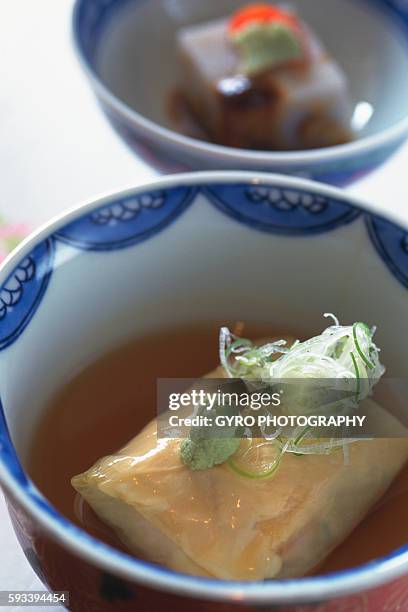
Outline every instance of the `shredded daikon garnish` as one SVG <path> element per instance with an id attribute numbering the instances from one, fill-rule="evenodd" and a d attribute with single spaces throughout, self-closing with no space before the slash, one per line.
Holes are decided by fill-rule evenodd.
<path id="1" fill-rule="evenodd" d="M 237 337 L 224 326 L 220 332 L 220 361 L 229 377 L 261 379 L 259 380 L 294 378 L 333 378 L 355 379 L 362 388 L 362 379 L 368 380 L 369 389 L 362 390 L 366 396 L 374 383 L 381 377 L 385 370 L 379 359 L 379 349 L 373 341 L 374 328 L 370 329 L 366 324 L 359 322 L 349 326 L 342 326 L 334 315 L 324 314 L 333 318 L 334 325 L 328 327 L 319 335 L 302 342 L 297 340 L 288 348 L 286 340 L 279 340 L 259 346 L 255 345 L 251 340 Z M 276 359 L 277 353 L 281 356 Z"/>
<path id="2" fill-rule="evenodd" d="M 334 322 L 319 335 L 302 342 L 297 340 L 289 347 L 284 339 L 258 346 L 250 340 L 238 337 L 224 327 L 220 331 L 220 362 L 229 377 L 248 379 L 253 390 L 259 382 L 260 387 L 273 386 L 287 379 L 335 379 L 345 384 L 345 388 L 350 388 L 353 392 L 349 398 L 337 404 L 337 408 L 349 409 L 356 406 L 371 393 L 373 387 L 386 370 L 379 360 L 379 349 L 373 340 L 376 327 L 369 328 L 365 323 L 357 322 L 348 326 L 341 326 L 336 316 L 330 313 L 325 313 L 324 317 L 330 317 Z M 290 452 L 298 454 L 326 454 L 337 448 L 342 448 L 346 462 L 348 455 L 346 445 L 359 439 L 355 438 L 317 439 L 310 428 L 295 433 L 292 439 L 281 438 L 280 432 L 273 432 L 264 438 L 276 447 L 277 442 L 281 444 L 281 453 Z M 296 403 L 301 405 L 303 412 L 316 409 L 316 400 L 305 396 L 305 391 L 297 391 L 296 385 L 292 385 L 295 391 L 291 398 L 291 410 L 296 409 Z M 228 462 L 234 466 L 234 456 Z M 274 449 L 274 462 L 276 463 L 276 453 Z M 266 473 L 270 474 L 266 466 Z M 243 474 L 246 470 L 240 469 Z M 271 474 L 275 471 L 270 469 Z"/>

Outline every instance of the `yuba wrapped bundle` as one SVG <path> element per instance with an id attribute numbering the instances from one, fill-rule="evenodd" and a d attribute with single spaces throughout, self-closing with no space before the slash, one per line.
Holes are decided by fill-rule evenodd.
<path id="1" fill-rule="evenodd" d="M 408 458 L 408 441 L 405 428 L 389 413 L 370 398 L 373 383 L 384 373 L 371 329 L 360 323 L 345 328 L 336 322 L 319 336 L 287 346 L 283 341 L 257 344 L 233 336 L 228 330 L 222 329 L 220 345 L 221 365 L 210 377 L 229 376 L 261 381 L 264 385 L 274 377 L 339 377 L 354 384 L 359 393 L 359 405 L 370 417 L 371 424 L 381 432 L 381 437 L 363 440 L 314 440 L 309 431 L 287 441 L 277 436 L 264 439 L 242 439 L 232 448 L 218 438 L 216 454 L 204 438 L 175 439 L 157 438 L 157 420 L 153 421 L 116 454 L 103 458 L 86 472 L 73 478 L 72 484 L 103 521 L 113 529 L 128 549 L 136 555 L 180 572 L 231 580 L 259 580 L 303 576 L 317 569 L 330 552 L 347 537 L 385 492 Z"/>

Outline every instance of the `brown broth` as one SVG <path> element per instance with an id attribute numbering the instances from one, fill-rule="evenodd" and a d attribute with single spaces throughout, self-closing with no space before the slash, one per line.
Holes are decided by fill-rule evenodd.
<path id="1" fill-rule="evenodd" d="M 156 379 L 162 377 L 194 378 L 214 369 L 218 364 L 218 326 L 204 326 L 197 328 L 172 331 L 132 342 L 104 356 L 89 366 L 60 391 L 47 408 L 34 436 L 28 462 L 28 470 L 34 482 L 60 512 L 95 536 L 119 548 L 124 548 L 112 531 L 102 524 L 87 504 L 81 501 L 70 484 L 71 477 L 86 470 L 99 458 L 120 448 L 139 431 L 156 415 Z M 405 519 L 408 506 L 408 465 L 394 482 L 385 496 L 373 511 L 331 555 L 319 569 L 319 573 L 339 570 L 357 565 L 389 553 L 408 541 L 408 524 Z M 253 338 L 271 336 L 271 330 L 260 326 L 245 326 L 245 335 Z"/>

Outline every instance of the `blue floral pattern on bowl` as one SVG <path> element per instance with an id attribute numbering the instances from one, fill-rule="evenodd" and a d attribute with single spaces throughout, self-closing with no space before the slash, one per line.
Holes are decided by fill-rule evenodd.
<path id="1" fill-rule="evenodd" d="M 105 206 L 91 214 L 76 220 L 55 234 L 55 238 L 76 247 L 91 250 L 108 250 L 126 247 L 142 241 L 162 230 L 176 219 L 191 203 L 194 198 L 196 190 L 190 187 L 179 187 L 172 190 L 147 192 L 142 194 L 128 197 Z"/>
<path id="2" fill-rule="evenodd" d="M 133 197 L 121 202 L 106 207 L 96 211 L 91 216 L 94 223 L 98 225 L 114 225 L 118 222 L 124 222 L 133 220 L 145 209 L 155 209 L 163 207 L 166 200 L 166 192 L 160 191 L 145 194 Z"/>
<path id="3" fill-rule="evenodd" d="M 5 348 L 16 340 L 28 324 L 39 305 L 48 285 L 52 271 L 54 251 L 54 245 L 52 239 L 47 239 L 36 247 L 15 269 L 0 289 L 0 350 Z"/>
<path id="4" fill-rule="evenodd" d="M 273 187 L 262 185 L 231 185 L 225 184 L 211 186 L 206 189 L 206 193 L 216 206 L 231 216 L 245 223 L 262 230 L 274 233 L 281 233 L 289 235 L 319 233 L 327 231 L 345 223 L 353 221 L 360 213 L 351 206 L 343 201 L 296 189 Z"/>
<path id="5" fill-rule="evenodd" d="M 137 193 L 111 201 L 64 226 L 53 235 L 41 243 L 21 261 L 0 289 L 0 351 L 15 341 L 24 330 L 38 307 L 49 283 L 52 274 L 54 253 L 58 243 L 62 242 L 78 249 L 104 252 L 132 246 L 149 239 L 175 221 L 192 204 L 199 206 L 195 196 L 202 195 L 219 210 L 233 219 L 254 229 L 273 234 L 305 237 L 332 231 L 355 220 L 363 214 L 373 244 L 384 262 L 398 280 L 408 288 L 408 235 L 406 231 L 381 217 L 367 213 L 339 197 L 323 196 L 311 190 L 251 183 L 247 184 L 220 183 L 197 187 L 185 186 Z"/>
<path id="6" fill-rule="evenodd" d="M 372 241 L 384 262 L 397 279 L 408 289 L 408 232 L 395 224 L 377 215 L 367 215 L 366 222 Z"/>

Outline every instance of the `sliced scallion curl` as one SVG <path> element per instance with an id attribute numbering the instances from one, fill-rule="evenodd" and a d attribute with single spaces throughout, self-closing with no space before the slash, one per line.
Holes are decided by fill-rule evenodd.
<path id="1" fill-rule="evenodd" d="M 326 318 L 331 318 L 333 321 L 335 326 L 339 326 L 340 325 L 339 320 L 333 313 L 327 313 L 329 312 L 325 313 L 322 315 Z"/>
<path id="2" fill-rule="evenodd" d="M 249 339 L 243 338 L 238 338 L 237 340 L 233 341 L 230 345 L 227 350 L 227 356 L 229 356 L 233 353 L 239 353 L 245 351 L 248 347 L 252 347 L 252 343 Z"/>
<path id="3" fill-rule="evenodd" d="M 356 322 L 353 326 L 353 337 L 356 349 L 360 357 L 369 369 L 374 369 L 374 364 L 366 356 L 362 350 L 357 336 L 357 331 L 360 327 L 368 337 L 371 342 L 370 331 L 368 326 L 361 322 Z M 374 347 L 369 347 L 372 348 Z"/>
<path id="4" fill-rule="evenodd" d="M 325 329 L 321 334 L 303 342 L 296 340 L 289 348 L 284 340 L 269 343 L 259 346 L 247 339 L 237 337 L 226 328 L 222 328 L 220 334 L 220 359 L 227 375 L 259 382 L 259 387 L 271 385 L 278 380 L 302 378 L 329 378 L 356 381 L 356 389 L 354 397 L 349 400 L 356 404 L 370 394 L 372 388 L 386 370 L 379 361 L 379 349 L 373 342 L 375 327 L 370 328 L 360 321 L 350 326 L 342 326 L 334 315 L 328 313 L 324 315 L 333 318 L 334 324 Z M 237 473 L 248 478 L 268 478 L 274 474 L 285 452 L 300 454 L 327 454 L 341 447 L 346 454 L 345 446 L 359 440 L 355 439 L 313 439 L 313 432 L 309 429 L 286 441 L 278 431 L 264 438 L 266 444 L 278 444 L 280 449 L 279 459 L 268 465 L 252 465 L 247 459 L 243 462 L 238 450 L 228 461 L 228 465 Z M 359 329 L 364 333 L 363 339 L 359 335 Z M 252 390 L 257 388 L 251 384 Z"/>
<path id="5" fill-rule="evenodd" d="M 311 428 L 311 426 L 307 425 L 297 434 L 293 443 L 293 446 L 296 447 L 299 445 L 306 435 Z M 300 453 L 295 452 L 294 455 L 299 456 L 303 455 Z"/>
<path id="6" fill-rule="evenodd" d="M 294 441 L 294 445 L 296 446 L 300 443 L 307 433 L 311 428 L 310 424 L 309 426 L 305 426 L 302 430 L 296 437 Z"/>
<path id="7" fill-rule="evenodd" d="M 230 336 L 230 333 L 227 327 L 223 327 L 220 329 L 219 340 L 219 353 L 220 363 L 228 377 L 232 377 L 228 367 L 227 350 L 228 349 L 227 342 Z"/>
<path id="8" fill-rule="evenodd" d="M 352 351 L 350 354 L 353 364 L 355 370 L 356 382 L 356 396 L 359 397 L 360 393 L 360 372 L 358 366 L 357 361 Z"/>
<path id="9" fill-rule="evenodd" d="M 229 458 L 227 464 L 234 472 L 241 476 L 252 479 L 266 479 L 272 477 L 277 470 L 281 461 L 283 454 L 282 447 L 276 441 L 272 442 L 261 440 L 243 439 L 241 445 L 233 456 Z"/>
<path id="10" fill-rule="evenodd" d="M 297 455 L 306 455 L 310 454 L 317 455 L 327 455 L 338 449 L 342 448 L 344 444 L 354 443 L 355 439 L 351 440 L 337 439 L 331 438 L 327 440 L 320 439 L 316 440 L 310 439 L 309 444 L 300 444 L 296 445 L 290 442 L 288 444 L 285 452 Z"/>
<path id="11" fill-rule="evenodd" d="M 282 354 L 289 350 L 286 346 L 286 340 L 279 340 L 275 342 L 270 342 L 259 346 L 255 344 L 249 339 L 236 337 L 228 328 L 224 327 L 220 330 L 219 346 L 220 362 L 224 369 L 228 377 L 247 378 L 259 378 L 262 370 L 271 360 L 276 354 Z"/>

